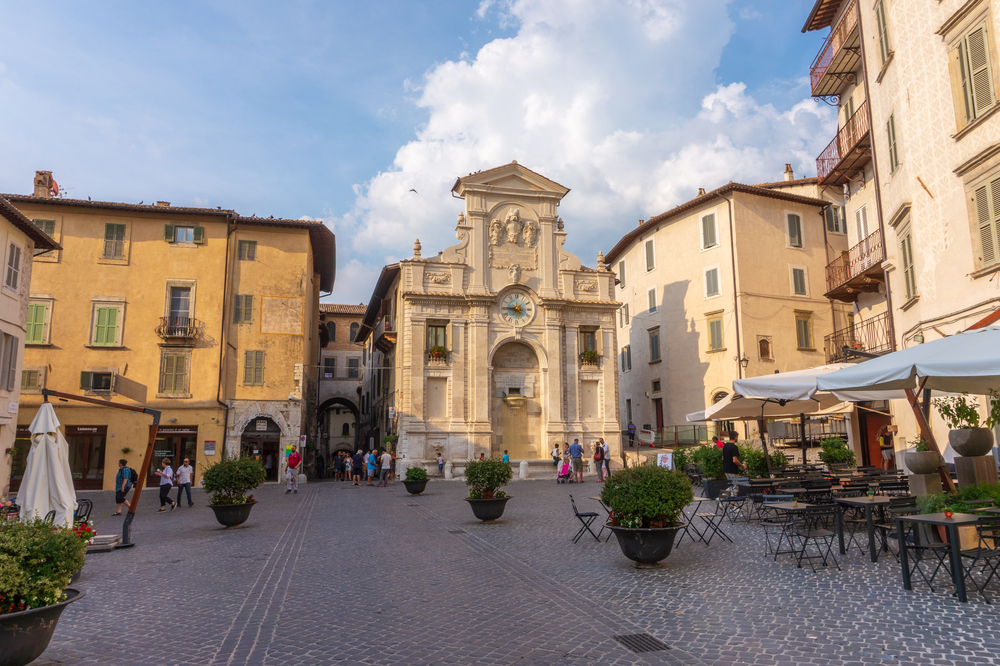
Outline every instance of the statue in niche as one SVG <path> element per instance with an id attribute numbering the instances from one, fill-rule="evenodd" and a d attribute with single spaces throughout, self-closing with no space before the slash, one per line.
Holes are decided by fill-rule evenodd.
<path id="1" fill-rule="evenodd" d="M 521 276 L 521 267 L 516 264 L 512 264 L 508 269 L 508 276 L 511 283 L 517 283 Z"/>
<path id="2" fill-rule="evenodd" d="M 499 246 L 502 242 L 502 225 L 499 219 L 494 219 L 490 225 L 489 231 L 490 239 L 490 244 L 494 246 Z"/>
<path id="3" fill-rule="evenodd" d="M 537 238 L 537 228 L 535 223 L 529 219 L 524 223 L 523 236 L 524 242 L 526 247 L 530 248 L 534 248 Z"/>
<path id="4" fill-rule="evenodd" d="M 519 209 L 512 209 L 507 215 L 504 222 L 504 226 L 506 230 L 507 237 L 507 241 L 513 244 L 517 244 L 523 226 L 520 220 Z"/>

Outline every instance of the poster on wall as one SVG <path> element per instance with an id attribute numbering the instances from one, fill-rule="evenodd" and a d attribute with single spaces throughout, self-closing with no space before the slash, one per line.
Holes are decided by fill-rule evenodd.
<path id="1" fill-rule="evenodd" d="M 207 456 L 212 456 L 216 455 L 216 441 L 204 441 L 204 454 Z"/>
<path id="2" fill-rule="evenodd" d="M 669 469 L 673 469 L 673 455 L 672 451 L 667 453 L 657 453 L 657 465 Z"/>
<path id="3" fill-rule="evenodd" d="M 290 444 L 286 444 L 285 449 L 285 455 L 286 459 L 289 458 L 292 452 L 293 448 L 293 444 L 288 443 Z"/>

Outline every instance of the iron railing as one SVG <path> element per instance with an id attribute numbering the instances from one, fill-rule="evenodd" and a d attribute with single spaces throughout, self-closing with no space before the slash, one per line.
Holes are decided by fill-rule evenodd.
<path id="1" fill-rule="evenodd" d="M 827 293 L 842 285 L 880 263 L 885 259 L 884 245 L 880 230 L 876 230 L 860 242 L 826 266 Z"/>
<path id="2" fill-rule="evenodd" d="M 183 338 L 188 339 L 197 337 L 201 323 L 196 318 L 172 316 L 174 317 L 160 317 L 160 324 L 156 329 L 157 335 L 164 339 L 169 338 Z"/>
<path id="3" fill-rule="evenodd" d="M 817 173 L 820 183 L 834 172 L 843 160 L 858 144 L 870 130 L 867 107 L 867 102 L 864 102 L 845 123 L 836 136 L 820 155 L 817 159 Z"/>
<path id="4" fill-rule="evenodd" d="M 883 313 L 858 322 L 850 327 L 837 330 L 832 334 L 825 337 L 825 345 L 828 363 L 836 363 L 845 361 L 844 347 L 875 354 L 882 354 L 892 351 L 892 342 L 888 313 Z"/>
<path id="5" fill-rule="evenodd" d="M 858 15 L 856 9 L 855 2 L 851 1 L 840 22 L 831 32 L 825 41 L 823 47 L 817 55 L 810 68 L 811 90 L 815 91 L 830 65 L 858 24 Z"/>

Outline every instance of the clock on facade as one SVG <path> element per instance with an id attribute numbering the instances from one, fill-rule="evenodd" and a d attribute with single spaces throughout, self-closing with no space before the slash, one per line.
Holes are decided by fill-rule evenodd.
<path id="1" fill-rule="evenodd" d="M 514 326 L 523 326 L 530 322 L 534 315 L 535 311 L 535 306 L 531 299 L 525 292 L 519 291 L 511 291 L 501 299 L 499 310 L 502 320 L 508 324 Z"/>

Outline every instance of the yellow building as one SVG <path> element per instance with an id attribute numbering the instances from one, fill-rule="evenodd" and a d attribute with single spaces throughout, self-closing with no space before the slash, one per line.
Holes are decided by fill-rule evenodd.
<path id="1" fill-rule="evenodd" d="M 41 388 L 151 407 L 163 413 L 152 464 L 157 467 L 162 458 L 190 458 L 196 468 L 195 483 L 200 482 L 200 469 L 227 453 L 259 455 L 268 465 L 270 481 L 280 478 L 284 447 L 313 432 L 315 383 L 304 369 L 319 364 L 319 295 L 333 288 L 336 249 L 333 234 L 319 222 L 241 217 L 232 210 L 172 207 L 168 202 L 144 205 L 50 198 L 47 182 L 52 174 L 38 171 L 33 196 L 5 195 L 17 208 L 60 243 L 63 248 L 35 258 L 30 297 L 18 437 L 23 437 L 41 401 Z M 78 488 L 111 489 L 119 457 L 138 467 L 148 438 L 149 419 L 122 411 L 57 400 L 56 409 L 70 445 L 71 468 Z M 15 455 L 11 485 L 16 488 L 24 459 Z"/>

